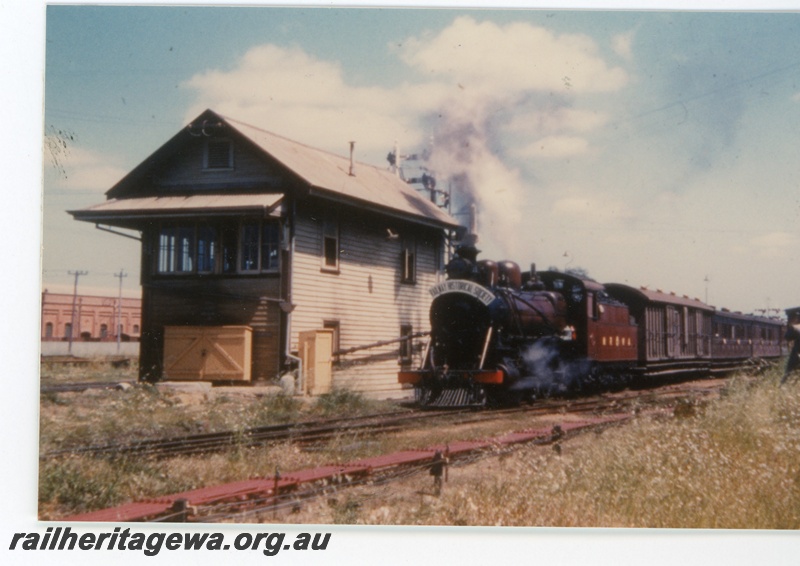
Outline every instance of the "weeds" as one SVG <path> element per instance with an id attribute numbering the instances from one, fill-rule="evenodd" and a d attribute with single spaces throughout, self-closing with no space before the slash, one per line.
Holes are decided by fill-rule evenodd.
<path id="1" fill-rule="evenodd" d="M 44 392 L 40 398 L 40 454 L 78 447 L 132 442 L 143 439 L 222 431 L 237 431 L 242 435 L 249 428 L 329 416 L 348 416 L 362 412 L 386 410 L 386 404 L 363 399 L 361 395 L 338 390 L 313 404 L 286 394 L 256 396 L 230 393 L 220 387 L 188 400 L 177 393 L 138 383 L 125 390 L 91 389 L 79 392 Z M 248 447 L 241 441 L 222 453 L 159 460 L 141 456 L 104 458 L 81 455 L 42 458 L 40 463 L 39 478 L 40 515 L 44 518 L 52 518 L 115 505 L 122 502 L 257 476 L 271 477 L 277 468 L 284 471 L 323 464 L 337 459 L 344 453 L 357 455 L 379 449 L 351 436 L 338 437 L 315 451 L 302 451 L 295 445 Z M 53 380 L 92 381 L 108 367 L 60 368 L 43 366 L 43 372 L 59 373 L 46 378 Z"/>
<path id="2" fill-rule="evenodd" d="M 332 510 L 332 522 L 335 524 L 358 524 L 360 517 L 360 512 L 362 504 L 357 500 L 349 496 L 341 502 L 334 498 L 328 502 Z"/>
<path id="3" fill-rule="evenodd" d="M 252 421 L 256 426 L 261 425 L 289 423 L 299 418 L 303 405 L 302 401 L 290 395 L 283 393 L 267 396 L 258 401 L 252 409 Z"/>
<path id="4" fill-rule="evenodd" d="M 800 529 L 800 382 L 778 387 L 780 367 L 757 379 L 732 378 L 720 399 L 702 406 L 681 402 L 671 418 L 643 416 L 625 426 L 563 442 L 560 455 L 548 447 L 529 447 L 502 459 L 488 459 L 478 465 L 484 467 L 468 474 L 454 468 L 440 498 L 418 494 L 419 478 L 413 478 L 412 493 L 390 505 L 348 494 L 319 508 L 317 519 L 336 523 L 389 524 L 695 528 Z M 110 506 L 126 501 L 252 477 L 271 477 L 277 469 L 287 471 L 444 441 L 439 427 L 396 437 L 371 438 L 345 433 L 310 451 L 291 444 L 251 448 L 240 445 L 224 453 L 159 460 L 70 457 L 43 460 L 40 467 L 40 506 L 43 519 Z M 42 396 L 41 451 L 70 445 L 117 441 L 144 436 L 162 436 L 180 431 L 242 430 L 249 427 L 309 418 L 361 414 L 386 408 L 355 393 L 337 390 L 308 404 L 283 394 L 256 399 L 219 396 L 191 407 L 153 388 L 138 385 L 129 390 L 50 394 Z M 490 429 L 475 424 L 448 432 L 461 438 L 492 435 Z"/>
<path id="5" fill-rule="evenodd" d="M 378 403 L 367 399 L 360 393 L 352 391 L 348 389 L 335 389 L 332 392 L 320 395 L 315 402 L 312 411 L 324 417 L 345 415 L 350 416 L 355 416 L 365 414 L 376 410 Z"/>
<path id="6" fill-rule="evenodd" d="M 152 479 L 159 477 L 154 471 L 152 463 L 140 458 L 118 459 L 114 461 L 96 460 L 89 461 L 84 458 L 64 458 L 64 459 L 45 461 L 40 465 L 39 486 L 39 500 L 69 509 L 73 512 L 82 512 L 87 510 L 112 506 L 132 497 L 137 488 L 145 481 L 152 487 Z"/>
<path id="7" fill-rule="evenodd" d="M 524 450 L 500 464 L 503 469 L 445 490 L 444 496 L 432 506 L 386 508 L 378 517 L 380 522 L 394 524 L 574 526 L 587 527 L 724 528 L 741 529 L 800 529 L 800 386 L 778 388 L 776 373 L 770 373 L 753 387 L 738 379 L 731 380 L 726 396 L 697 412 L 678 411 L 681 416 L 667 420 L 641 418 L 631 425 L 565 444 L 562 457 L 540 447 Z"/>

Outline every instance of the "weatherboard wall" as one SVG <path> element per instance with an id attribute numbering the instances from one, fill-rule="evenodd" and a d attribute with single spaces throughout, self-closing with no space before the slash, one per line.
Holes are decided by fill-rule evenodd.
<path id="1" fill-rule="evenodd" d="M 295 237 L 292 267 L 292 302 L 296 305 L 291 322 L 291 342 L 293 350 L 297 350 L 299 332 L 321 329 L 335 321 L 339 324 L 338 349 L 343 350 L 399 338 L 402 326 L 410 325 L 414 332 L 429 331 L 430 294 L 427 289 L 436 282 L 441 264 L 442 233 L 377 215 L 368 215 L 351 207 L 305 205 L 298 208 L 295 226 Z M 397 373 L 400 368 L 400 344 L 395 343 L 339 356 L 334 368 L 334 387 L 345 387 L 380 396 L 396 396 L 403 393 L 397 381 Z M 323 252 L 323 234 L 325 220 L 339 219 L 339 269 L 325 268 Z M 414 241 L 416 260 L 416 277 L 413 283 L 402 282 L 401 260 L 404 242 Z M 418 355 L 423 339 L 416 339 L 415 346 Z"/>

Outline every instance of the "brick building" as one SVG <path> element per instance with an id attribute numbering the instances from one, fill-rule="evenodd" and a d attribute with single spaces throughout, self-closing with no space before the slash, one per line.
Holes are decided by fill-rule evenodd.
<path id="1" fill-rule="evenodd" d="M 49 292 L 46 288 L 42 294 L 41 315 L 41 341 L 68 341 L 72 335 L 73 341 L 116 341 L 119 333 L 121 341 L 138 341 L 141 334 L 141 298 L 126 298 L 110 297 L 79 295 L 75 297 L 71 294 Z"/>

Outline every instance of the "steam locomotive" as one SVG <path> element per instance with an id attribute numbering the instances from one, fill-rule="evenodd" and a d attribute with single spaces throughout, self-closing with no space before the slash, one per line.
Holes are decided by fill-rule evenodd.
<path id="1" fill-rule="evenodd" d="M 754 359 L 766 360 L 781 357 L 782 321 L 715 309 L 695 298 L 619 284 L 604 284 L 556 271 L 522 272 L 518 264 L 508 261 L 477 260 L 478 250 L 469 242 L 458 249 L 446 267 L 447 279 L 431 288 L 432 301 L 430 309 L 431 334 L 420 369 L 399 372 L 398 382 L 414 386 L 416 401 L 423 406 L 477 406 L 516 403 L 554 394 L 577 393 L 596 387 L 643 384 L 655 378 L 676 378 L 691 375 L 712 375 L 737 369 Z"/>

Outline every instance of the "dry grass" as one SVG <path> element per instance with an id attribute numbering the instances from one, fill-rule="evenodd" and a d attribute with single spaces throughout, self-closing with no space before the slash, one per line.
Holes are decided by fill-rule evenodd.
<path id="1" fill-rule="evenodd" d="M 368 400 L 357 394 L 337 391 L 308 403 L 283 394 L 260 396 L 228 395 L 220 387 L 209 400 L 186 403 L 179 395 L 144 384 L 138 384 L 126 390 L 91 389 L 81 392 L 43 393 L 40 400 L 40 454 L 75 447 L 129 442 L 140 439 L 219 431 L 243 431 L 247 428 L 330 416 L 351 415 L 397 410 L 393 404 Z M 238 446 L 224 453 L 162 460 L 138 456 L 106 458 L 76 455 L 44 458 L 40 461 L 39 478 L 40 518 L 49 519 L 115 505 L 123 502 L 251 477 L 273 475 L 276 468 L 287 470 L 327 463 L 342 457 L 371 455 L 384 448 L 344 435 L 317 452 L 302 452 L 294 446 L 248 447 Z M 122 380 L 131 373 L 131 368 L 117 370 L 99 365 L 86 368 L 42 368 L 49 382 L 67 381 Z"/>
<path id="2" fill-rule="evenodd" d="M 640 419 L 634 424 L 566 443 L 560 456 L 550 449 L 530 448 L 505 459 L 486 464 L 481 475 L 460 482 L 458 470 L 451 471 L 452 481 L 441 498 L 420 498 L 412 505 L 379 505 L 363 512 L 354 522 L 377 524 L 475 525 L 767 529 L 800 529 L 800 383 L 777 388 L 778 370 L 768 375 L 754 387 L 745 386 L 745 381 L 733 378 L 722 399 L 682 417 L 667 419 Z"/>
<path id="3" fill-rule="evenodd" d="M 327 501 L 309 504 L 299 514 L 282 517 L 286 522 L 445 525 L 497 525 L 614 527 L 800 529 L 800 382 L 777 387 L 780 371 L 775 369 L 751 387 L 748 380 L 732 378 L 721 399 L 704 406 L 682 407 L 674 417 L 639 418 L 632 424 L 565 442 L 560 455 L 548 447 L 530 447 L 503 458 L 490 458 L 477 465 L 452 469 L 441 498 L 429 494 L 430 477 L 414 477 L 403 485 L 348 490 Z M 42 460 L 40 472 L 40 515 L 45 520 L 137 499 L 256 476 L 361 458 L 409 447 L 418 447 L 455 438 L 492 436 L 497 423 L 467 426 L 439 426 L 392 437 L 370 438 L 358 435 L 342 435 L 325 445 L 308 451 L 289 445 L 254 448 L 239 447 L 222 454 L 158 460 L 73 457 Z M 246 399 L 222 397 L 190 408 L 157 391 L 137 387 L 128 391 L 109 391 L 42 397 L 42 446 L 52 448 L 74 443 L 183 432 L 250 427 L 268 420 L 376 411 L 377 406 L 342 391 L 311 405 L 298 405 L 292 398 Z"/>

